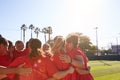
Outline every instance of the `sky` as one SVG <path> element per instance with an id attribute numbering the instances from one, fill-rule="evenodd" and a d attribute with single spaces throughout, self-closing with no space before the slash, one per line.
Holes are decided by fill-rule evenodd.
<path id="1" fill-rule="evenodd" d="M 65 37 L 70 33 L 75 32 L 79 32 L 86 36 L 88 36 L 93 45 L 96 45 L 96 31 L 95 27 L 98 27 L 97 31 L 98 43 L 98 47 L 101 48 L 108 48 L 112 45 L 120 44 L 120 4 L 120 0 L 0 0 L 0 34 L 9 40 L 10 40 L 14 43 L 15 41 L 23 39 L 20 37 L 22 36 L 20 27 L 24 24 L 25 24 L 28 28 L 30 24 L 32 24 L 36 27 L 39 27 L 40 29 L 41 30 L 46 27 L 50 26 L 52 27 L 52 31 L 51 38 L 53 38 L 57 35 L 61 35 Z M 25 35 L 26 33 L 25 41 L 29 40 L 31 37 L 30 29 L 27 29 Z M 40 33 L 38 38 L 44 43 L 44 34 L 42 33 Z M 37 37 L 36 36 L 33 31 L 33 37 Z M 47 38 L 48 40 L 48 35 Z"/>

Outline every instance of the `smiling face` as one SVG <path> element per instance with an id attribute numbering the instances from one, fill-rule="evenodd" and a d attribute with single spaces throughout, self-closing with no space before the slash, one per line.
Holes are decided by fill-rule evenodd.
<path id="1" fill-rule="evenodd" d="M 24 49 L 24 43 L 23 42 L 18 40 L 17 42 L 16 40 L 15 46 L 16 50 L 21 51 Z"/>
<path id="2" fill-rule="evenodd" d="M 49 50 L 50 50 L 50 45 L 47 43 L 43 45 L 43 51 L 45 51 L 45 52 Z"/>

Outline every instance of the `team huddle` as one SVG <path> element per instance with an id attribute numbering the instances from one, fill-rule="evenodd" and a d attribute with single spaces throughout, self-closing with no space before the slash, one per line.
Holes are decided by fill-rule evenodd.
<path id="1" fill-rule="evenodd" d="M 79 42 L 79 38 L 77 34 L 73 33 L 71 34 L 69 34 L 65 39 L 61 36 L 57 36 L 54 38 L 54 42 L 52 46 L 49 45 L 51 44 L 46 43 L 42 45 L 42 41 L 41 43 L 40 39 L 32 38 L 26 43 L 26 47 L 23 51 L 23 46 L 20 50 L 20 45 L 24 46 L 23 45 L 22 42 L 18 41 L 15 45 L 17 46 L 13 47 L 13 45 L 10 49 L 10 41 L 2 37 L 0 39 L 0 76 L 0 80 L 94 80 L 94 79 L 90 71 L 90 67 L 88 64 L 88 59 L 84 52 L 78 47 Z M 16 49 L 19 48 L 19 51 Z"/>

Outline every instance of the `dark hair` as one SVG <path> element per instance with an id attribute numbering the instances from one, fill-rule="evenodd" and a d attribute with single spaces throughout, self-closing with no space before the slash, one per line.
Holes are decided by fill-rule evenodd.
<path id="1" fill-rule="evenodd" d="M 12 41 L 8 40 L 9 46 L 8 44 L 8 49 L 12 47 L 13 47 L 13 45 Z"/>
<path id="2" fill-rule="evenodd" d="M 26 48 L 30 47 L 29 46 L 29 41 L 27 41 L 26 44 Z"/>
<path id="3" fill-rule="evenodd" d="M 15 47 L 17 44 L 24 43 L 20 40 L 17 40 L 15 43 Z"/>
<path id="4" fill-rule="evenodd" d="M 42 43 L 41 42 L 39 39 L 33 39 L 29 41 L 31 49 L 33 49 L 36 48 L 34 49 L 41 48 Z"/>
<path id="5" fill-rule="evenodd" d="M 6 39 L 2 37 L 0 39 L 0 44 L 2 44 L 6 46 L 8 46 L 8 43 Z"/>
<path id="6" fill-rule="evenodd" d="M 29 45 L 31 49 L 32 49 L 30 53 L 30 57 L 34 57 L 33 56 L 35 57 L 39 55 L 39 53 L 37 49 L 40 48 L 41 48 L 42 43 L 41 42 L 39 39 L 32 39 L 29 41 Z"/>
<path id="7" fill-rule="evenodd" d="M 2 35 L 0 33 L 0 38 L 2 38 Z"/>

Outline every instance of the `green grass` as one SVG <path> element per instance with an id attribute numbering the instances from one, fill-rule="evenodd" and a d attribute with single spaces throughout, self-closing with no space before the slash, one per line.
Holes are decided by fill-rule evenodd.
<path id="1" fill-rule="evenodd" d="M 120 61 L 108 61 L 102 60 L 98 60 L 96 61 L 89 61 L 89 63 L 91 66 L 91 72 L 94 77 L 95 80 L 120 80 Z"/>

